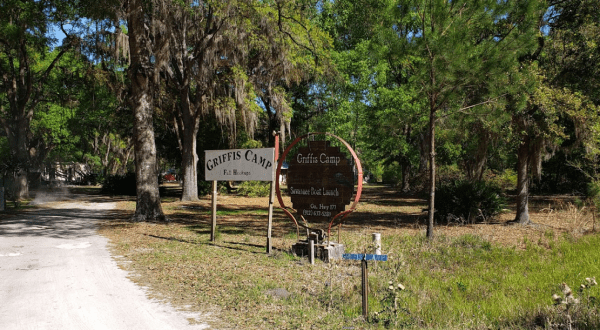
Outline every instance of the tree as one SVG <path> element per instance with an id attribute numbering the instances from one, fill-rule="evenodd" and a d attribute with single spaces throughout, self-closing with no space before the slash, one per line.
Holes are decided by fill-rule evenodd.
<path id="1" fill-rule="evenodd" d="M 325 2 L 321 8 L 320 25 L 332 35 L 335 51 L 332 56 L 337 74 L 334 79 L 325 82 L 324 87 L 315 88 L 312 93 L 318 103 L 313 105 L 314 112 L 320 115 L 310 122 L 316 131 L 330 131 L 345 137 L 349 141 L 360 156 L 364 168 L 381 178 L 382 166 L 389 168 L 401 163 L 403 189 L 409 190 L 410 166 L 416 141 L 415 137 L 418 133 L 414 126 L 419 116 L 413 116 L 410 111 L 416 108 L 414 94 L 406 83 L 408 77 L 402 65 L 393 58 L 400 55 L 377 42 L 384 38 L 378 34 L 384 30 L 377 28 L 390 5 L 391 1 L 345 1 Z M 391 117 L 399 120 L 390 121 Z"/>
<path id="2" fill-rule="evenodd" d="M 127 90 L 124 86 L 125 73 L 120 70 L 111 70 L 101 64 L 87 66 L 77 94 L 78 104 L 75 113 L 68 126 L 72 136 L 78 136 L 74 142 L 78 161 L 88 163 L 96 173 L 100 172 L 106 175 L 125 174 L 132 168 L 133 158 L 133 148 L 131 110 L 123 100 L 127 98 Z"/>
<path id="3" fill-rule="evenodd" d="M 529 81 L 534 83 L 535 88 L 525 88 L 525 101 L 519 107 L 517 102 L 512 102 L 513 123 L 519 139 L 518 154 L 517 212 L 514 221 L 521 224 L 529 224 L 528 200 L 531 177 L 540 180 L 542 168 L 542 159 L 551 155 L 559 148 L 573 149 L 576 145 L 584 143 L 589 150 L 595 149 L 590 142 L 595 139 L 593 123 L 597 122 L 597 105 L 600 100 L 598 91 L 598 73 L 600 68 L 594 58 L 598 56 L 593 45 L 599 41 L 597 32 L 600 25 L 598 21 L 599 9 L 594 1 L 577 1 L 558 1 L 550 3 L 548 22 L 551 33 L 545 38 L 540 37 L 538 49 L 530 55 L 521 58 L 521 62 L 525 64 L 520 73 L 530 76 Z M 567 127 L 573 127 L 575 131 L 568 131 Z"/>
<path id="4" fill-rule="evenodd" d="M 132 221 L 163 221 L 167 220 L 162 210 L 158 184 L 158 170 L 153 123 L 154 95 L 160 71 L 165 64 L 164 39 L 160 40 L 164 24 L 167 17 L 161 16 L 164 12 L 167 1 L 155 1 L 129 0 L 127 8 L 127 14 L 129 50 L 131 60 L 128 70 L 128 76 L 131 82 L 131 98 L 134 120 L 134 146 L 136 181 L 136 210 Z"/>
<path id="5" fill-rule="evenodd" d="M 181 2 L 179 6 L 170 6 L 170 37 L 168 41 L 171 51 L 169 55 L 172 74 L 168 75 L 168 84 L 178 97 L 175 103 L 175 127 L 179 137 L 182 154 L 183 186 L 182 200 L 197 200 L 197 134 L 202 116 L 210 112 L 214 113 L 222 125 L 229 128 L 230 146 L 235 146 L 239 121 L 251 137 L 257 125 L 258 114 L 262 111 L 256 104 L 256 100 L 260 95 L 268 114 L 274 109 L 282 123 L 287 122 L 281 118 L 288 109 L 284 87 L 290 82 L 299 81 L 310 69 L 307 59 L 314 61 L 313 56 L 323 44 L 319 30 L 311 31 L 311 22 L 301 15 L 303 11 L 296 5 L 296 1 L 281 1 L 274 3 L 263 3 L 250 0 L 241 0 L 224 3 L 220 1 L 204 1 L 202 6 L 196 6 L 196 2 Z"/>
<path id="6" fill-rule="evenodd" d="M 27 1 L 7 0 L 0 3 L 0 70 L 1 74 L 0 93 L 3 97 L 0 101 L 0 121 L 7 135 L 10 149 L 13 172 L 9 178 L 17 199 L 25 198 L 29 195 L 28 188 L 27 175 L 31 162 L 31 155 L 35 153 L 35 147 L 30 139 L 31 133 L 31 122 L 38 107 L 45 99 L 48 92 L 47 85 L 50 75 L 57 67 L 62 58 L 79 42 L 79 38 L 67 31 L 63 25 L 68 19 L 72 19 L 72 4 L 67 1 Z M 50 24 L 58 25 L 66 35 L 61 46 L 57 47 L 55 52 L 49 53 L 48 49 L 53 41 L 48 35 Z M 53 59 L 47 66 L 40 67 L 35 64 L 47 56 Z M 75 26 L 77 21 L 72 21 Z"/>
<path id="7" fill-rule="evenodd" d="M 316 87 L 314 82 L 320 79 L 324 79 L 331 74 L 329 53 L 331 41 L 329 36 L 325 32 L 317 23 L 318 9 L 316 5 L 302 0 L 276 1 L 268 12 L 262 12 L 256 19 L 257 28 L 255 34 L 257 40 L 248 44 L 249 55 L 244 68 L 249 81 L 253 87 L 255 94 L 259 97 L 268 116 L 268 132 L 279 131 L 281 147 L 285 144 L 287 134 L 291 134 L 291 121 L 293 117 L 292 100 L 291 96 L 300 89 L 308 85 Z M 271 146 L 274 139 L 273 134 L 268 134 Z M 294 100 L 299 101 L 299 95 L 295 94 Z"/>
<path id="8" fill-rule="evenodd" d="M 550 9 L 547 19 L 548 28 L 550 29 L 544 49 L 545 55 L 542 61 L 542 69 L 547 72 L 549 83 L 554 86 L 566 87 L 584 95 L 597 104 L 600 103 L 600 57 L 597 46 L 600 41 L 600 8 L 595 0 L 569 0 L 565 1 L 553 0 L 549 2 Z"/>
<path id="9" fill-rule="evenodd" d="M 79 139 L 69 129 L 69 122 L 73 117 L 79 105 L 78 92 L 81 88 L 81 82 L 85 73 L 87 61 L 75 52 L 66 53 L 46 80 L 44 100 L 36 108 L 30 124 L 30 164 L 33 170 L 40 170 L 47 158 L 52 156 L 55 160 L 70 161 L 76 160 L 75 142 Z M 41 68 L 47 67 L 53 60 L 58 51 L 55 50 L 43 60 L 38 60 L 35 66 Z"/>
<path id="10" fill-rule="evenodd" d="M 169 7 L 170 22 L 166 27 L 169 31 L 168 43 L 171 50 L 168 55 L 172 74 L 168 75 L 167 84 L 176 96 L 173 105 L 174 124 L 181 150 L 183 182 L 182 201 L 198 200 L 197 175 L 198 156 L 197 151 L 197 136 L 202 116 L 212 111 L 220 118 L 223 125 L 232 127 L 235 133 L 236 119 L 235 102 L 228 101 L 238 100 L 239 108 L 248 119 L 246 123 L 252 131 L 255 114 L 246 105 L 245 88 L 236 88 L 233 69 L 246 55 L 243 46 L 243 35 L 251 33 L 249 24 L 243 20 L 243 15 L 252 11 L 251 2 L 241 1 L 233 2 L 203 1 L 201 7 L 192 1 L 184 1 L 180 3 Z"/>
<path id="11" fill-rule="evenodd" d="M 529 1 L 510 2 L 486 1 L 473 2 L 467 1 L 417 1 L 395 1 L 389 10 L 391 14 L 382 26 L 386 29 L 383 34 L 391 49 L 406 50 L 400 59 L 410 71 L 410 81 L 418 86 L 427 103 L 426 108 L 429 119 L 428 129 L 429 145 L 429 196 L 427 238 L 433 238 L 434 213 L 435 207 L 436 149 L 435 140 L 436 124 L 441 113 L 464 111 L 477 105 L 491 102 L 504 93 L 503 87 L 506 80 L 506 72 L 517 65 L 517 58 L 531 48 L 536 34 L 536 15 L 539 9 L 537 2 Z"/>

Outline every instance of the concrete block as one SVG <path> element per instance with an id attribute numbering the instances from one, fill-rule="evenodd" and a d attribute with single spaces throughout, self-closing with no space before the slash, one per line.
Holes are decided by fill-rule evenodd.
<path id="1" fill-rule="evenodd" d="M 319 258 L 324 262 L 329 262 L 329 260 L 338 259 L 342 259 L 345 249 L 344 245 L 339 243 L 334 242 L 330 242 L 329 245 L 327 243 L 323 243 L 315 244 L 315 258 Z M 309 244 L 308 240 L 303 240 L 305 241 L 300 241 L 292 245 L 292 251 L 296 256 L 304 257 L 309 255 Z"/>

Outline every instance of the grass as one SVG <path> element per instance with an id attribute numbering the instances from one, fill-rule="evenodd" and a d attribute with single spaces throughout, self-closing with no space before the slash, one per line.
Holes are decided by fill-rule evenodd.
<path id="1" fill-rule="evenodd" d="M 467 235 L 457 238 L 440 237 L 431 242 L 418 237 L 404 237 L 401 244 L 398 239 L 388 240 L 392 251 L 406 251 L 403 255 L 388 263 L 381 263 L 377 266 L 382 275 L 375 285 L 376 299 L 382 300 L 388 280 L 403 284 L 407 289 L 402 298 L 406 311 L 412 312 L 401 315 L 414 326 L 426 328 L 531 328 L 545 324 L 535 319 L 540 310 L 552 306 L 551 294 L 561 292 L 560 284 L 564 282 L 573 287 L 577 287 L 588 277 L 600 274 L 600 253 L 596 247 L 600 242 L 600 236 L 587 236 L 574 242 L 562 240 L 550 249 L 532 244 L 524 250 L 494 246 L 476 236 Z M 596 329 L 600 323 L 597 312 L 594 323 L 588 329 Z M 600 297 L 596 286 L 591 292 L 596 297 Z M 555 317 L 549 314 L 548 319 Z"/>
<path id="2" fill-rule="evenodd" d="M 245 198 L 223 197 L 218 216 L 219 235 L 215 243 L 210 242 L 208 199 L 196 203 L 197 209 L 183 209 L 176 201 L 163 206 L 172 221 L 168 224 L 131 223 L 126 221 L 132 210 L 132 202 L 121 202 L 121 220 L 106 222 L 101 232 L 111 239 L 115 253 L 126 257 L 121 266 L 135 274 L 134 280 L 149 288 L 152 295 L 185 309 L 204 312 L 210 324 L 219 329 L 482 329 L 566 329 L 569 318 L 576 329 L 600 329 L 600 291 L 598 286 L 577 290 L 587 277 L 600 277 L 600 235 L 586 233 L 584 215 L 567 208 L 555 211 L 552 218 L 542 211 L 533 215 L 541 225 L 525 228 L 491 224 L 477 226 L 439 227 L 433 240 L 424 239 L 420 213 L 422 201 L 397 196 L 391 191 L 381 192 L 382 187 L 377 187 L 379 194 L 367 190 L 361 209 L 343 226 L 342 239 L 347 252 L 367 252 L 371 250 L 371 232 L 382 232 L 383 251 L 389 256 L 389 262 L 369 262 L 370 312 L 368 320 L 361 316 L 360 262 L 352 261 L 317 262 L 314 266 L 288 252 L 296 239 L 295 228 L 279 211 L 274 218 L 274 253 L 265 255 L 265 213 L 257 211 L 265 201 Z M 561 282 L 573 288 L 581 303 L 573 306 L 554 305 L 551 295 L 562 291 Z M 499 237 L 504 231 L 509 239 Z M 405 289 L 399 290 L 397 284 L 402 284 Z"/>

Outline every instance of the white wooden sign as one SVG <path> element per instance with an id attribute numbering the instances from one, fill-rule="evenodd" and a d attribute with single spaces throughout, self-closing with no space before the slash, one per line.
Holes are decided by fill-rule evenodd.
<path id="1" fill-rule="evenodd" d="M 205 180 L 210 181 L 274 181 L 274 148 L 262 148 L 260 149 L 239 149 L 217 150 L 205 150 Z"/>

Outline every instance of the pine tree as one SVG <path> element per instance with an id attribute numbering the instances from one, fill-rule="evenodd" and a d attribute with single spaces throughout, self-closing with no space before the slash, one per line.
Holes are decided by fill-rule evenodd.
<path id="1" fill-rule="evenodd" d="M 429 196 L 427 237 L 433 238 L 434 215 L 435 209 L 436 147 L 435 142 L 436 124 L 441 114 L 463 111 L 478 105 L 495 101 L 506 92 L 506 75 L 518 65 L 517 58 L 535 46 L 535 40 L 539 3 L 534 1 L 499 2 L 494 0 L 478 1 L 453 1 L 437 0 L 431 1 L 408 0 L 393 2 L 389 10 L 390 14 L 384 24 L 386 41 L 393 46 L 389 48 L 405 52 L 399 58 L 411 71 L 411 83 L 417 84 L 427 104 L 423 110 L 429 117 L 428 135 L 429 139 Z M 481 95 L 477 98 L 472 96 Z"/>

